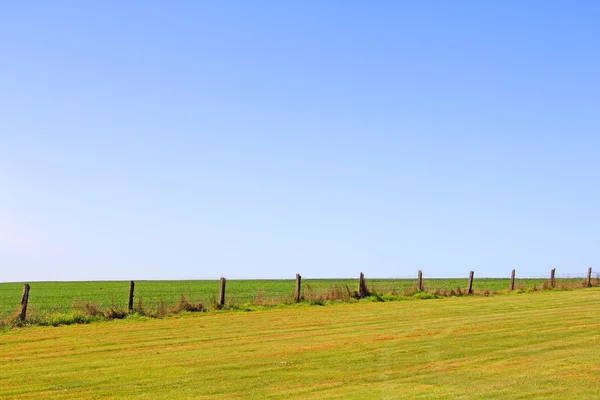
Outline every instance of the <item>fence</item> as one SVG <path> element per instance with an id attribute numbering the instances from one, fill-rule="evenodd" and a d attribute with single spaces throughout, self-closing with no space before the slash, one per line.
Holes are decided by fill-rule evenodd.
<path id="1" fill-rule="evenodd" d="M 162 315 L 183 310 L 192 311 L 249 305 L 259 306 L 306 301 L 319 302 L 327 300 L 346 300 L 365 297 L 374 294 L 381 296 L 409 296 L 421 292 L 444 296 L 476 294 L 487 294 L 517 290 L 532 290 L 556 288 L 570 288 L 600 285 L 599 275 L 592 277 L 592 268 L 580 275 L 557 275 L 554 268 L 546 277 L 518 274 L 513 269 L 509 278 L 477 278 L 472 270 L 468 274 L 431 278 L 424 277 L 421 271 L 414 277 L 405 277 L 393 279 L 372 279 L 367 281 L 361 272 L 359 279 L 303 279 L 298 273 L 295 280 L 227 280 L 223 278 L 219 281 L 141 281 L 47 282 L 29 284 L 9 283 L 0 284 L 0 320 L 13 319 L 23 320 L 31 318 L 41 320 L 50 315 L 80 312 L 90 315 L 118 317 L 134 312 L 152 315 Z"/>

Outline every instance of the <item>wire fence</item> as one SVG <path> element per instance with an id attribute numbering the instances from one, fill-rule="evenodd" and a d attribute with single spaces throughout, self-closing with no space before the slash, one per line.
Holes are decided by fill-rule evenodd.
<path id="1" fill-rule="evenodd" d="M 133 293 L 129 291 L 130 282 L 122 281 L 60 282 L 31 282 L 26 308 L 27 318 L 43 320 L 50 316 L 77 312 L 89 315 L 122 316 L 130 312 L 152 315 L 163 315 L 184 310 L 201 311 L 212 308 L 255 306 L 267 306 L 290 303 L 300 299 L 308 302 L 334 300 L 347 300 L 359 297 L 359 279 L 301 279 L 301 294 L 296 295 L 296 280 L 227 280 L 223 303 L 219 305 L 220 297 L 220 281 L 208 280 L 172 281 L 136 281 Z M 420 288 L 417 277 L 402 277 L 390 279 L 367 279 L 366 284 L 369 292 L 381 296 L 410 296 L 419 293 L 429 293 L 440 296 L 450 296 L 468 294 L 491 294 L 509 291 L 511 284 L 511 278 L 474 278 L 469 291 L 469 272 L 461 274 L 431 278 L 423 277 Z M 578 274 L 554 274 L 553 280 L 550 274 L 545 276 L 516 272 L 514 282 L 514 291 L 526 291 L 548 289 L 570 289 L 580 287 L 600 285 L 600 276 L 589 271 Z M 23 291 L 23 283 L 0 283 L 0 320 L 5 321 L 19 314 Z M 130 294 L 133 302 L 130 307 Z"/>

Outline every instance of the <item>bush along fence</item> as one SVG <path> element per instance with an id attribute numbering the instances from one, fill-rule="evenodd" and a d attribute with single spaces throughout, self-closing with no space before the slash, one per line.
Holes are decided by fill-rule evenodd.
<path id="1" fill-rule="evenodd" d="M 358 281 L 350 279 L 311 279 L 303 281 L 299 273 L 294 280 L 269 280 L 231 281 L 230 286 L 224 276 L 217 284 L 213 281 L 149 281 L 129 282 L 128 297 L 122 288 L 124 282 L 38 282 L 32 291 L 31 284 L 24 284 L 19 303 L 13 296 L 18 284 L 0 284 L 0 325 L 19 323 L 57 324 L 102 319 L 123 318 L 129 314 L 144 315 L 158 317 L 172 313 L 230 309 L 248 309 L 252 307 L 299 303 L 323 304 L 327 301 L 354 301 L 362 299 L 373 301 L 397 300 L 407 298 L 429 298 L 470 295 L 481 295 L 554 289 L 570 289 L 600 285 L 599 275 L 592 281 L 592 268 L 588 268 L 586 275 L 557 277 L 555 268 L 545 277 L 516 277 L 516 270 L 512 270 L 509 279 L 499 278 L 474 278 L 474 271 L 469 272 L 468 279 L 459 277 L 424 279 L 422 271 L 418 271 L 417 278 L 387 279 L 373 279 L 367 284 L 364 274 L 360 273 Z"/>

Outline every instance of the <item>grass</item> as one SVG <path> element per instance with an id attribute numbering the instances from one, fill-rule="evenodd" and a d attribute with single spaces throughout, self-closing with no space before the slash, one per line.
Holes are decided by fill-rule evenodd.
<path id="1" fill-rule="evenodd" d="M 119 316 L 127 307 L 129 281 L 92 281 L 90 282 L 32 282 L 28 311 L 29 319 L 46 323 L 57 320 L 63 314 L 77 315 L 84 314 L 88 317 L 96 317 L 101 314 Z M 215 303 L 218 293 L 219 281 L 136 281 L 135 290 L 135 308 L 146 315 L 163 315 L 175 310 L 194 308 L 199 309 L 208 308 Z M 228 306 L 273 305 L 292 302 L 292 297 L 294 290 L 294 280 L 232 280 L 227 282 L 227 302 Z M 328 300 L 340 299 L 346 301 L 357 288 L 358 279 L 307 279 L 303 283 L 303 295 L 306 300 L 319 303 Z M 367 284 L 370 290 L 389 300 L 389 295 L 415 295 L 416 279 L 367 279 Z M 8 320 L 17 310 L 22 290 L 23 283 L 0 283 L 0 320 Z M 463 294 L 467 285 L 468 279 L 424 279 L 424 290 L 442 296 Z M 507 290 L 510 279 L 492 279 L 480 278 L 474 280 L 473 289 L 476 293 L 488 294 Z M 548 286 L 548 279 L 519 279 L 516 284 L 517 289 L 526 290 Z M 556 280 L 556 286 L 581 286 L 582 278 Z M 180 304 L 184 295 L 187 306 Z"/>
<path id="2" fill-rule="evenodd" d="M 208 399 L 277 398 L 345 399 L 350 398 L 381 399 L 489 399 L 555 398 L 586 399 L 600 398 L 600 319 L 598 312 L 600 287 L 573 291 L 541 291 L 533 293 L 491 297 L 480 296 L 443 298 L 429 301 L 340 303 L 323 307 L 311 307 L 305 304 L 245 313 L 217 312 L 180 315 L 162 319 L 129 318 L 86 325 L 16 329 L 0 333 L 0 398 L 22 399 L 53 398 L 204 398 Z"/>

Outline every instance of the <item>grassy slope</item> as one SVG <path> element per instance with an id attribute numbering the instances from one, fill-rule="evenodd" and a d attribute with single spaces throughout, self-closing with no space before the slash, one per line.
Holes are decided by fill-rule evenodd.
<path id="1" fill-rule="evenodd" d="M 54 328 L 42 327 L 18 329 L 0 334 L 0 398 L 88 398 L 111 397 L 168 398 L 433 398 L 600 398 L 600 288 L 580 290 L 486 297 L 452 298 L 418 301 L 346 304 L 323 307 L 300 306 L 246 313 L 210 313 L 147 321 L 124 320 Z"/>

